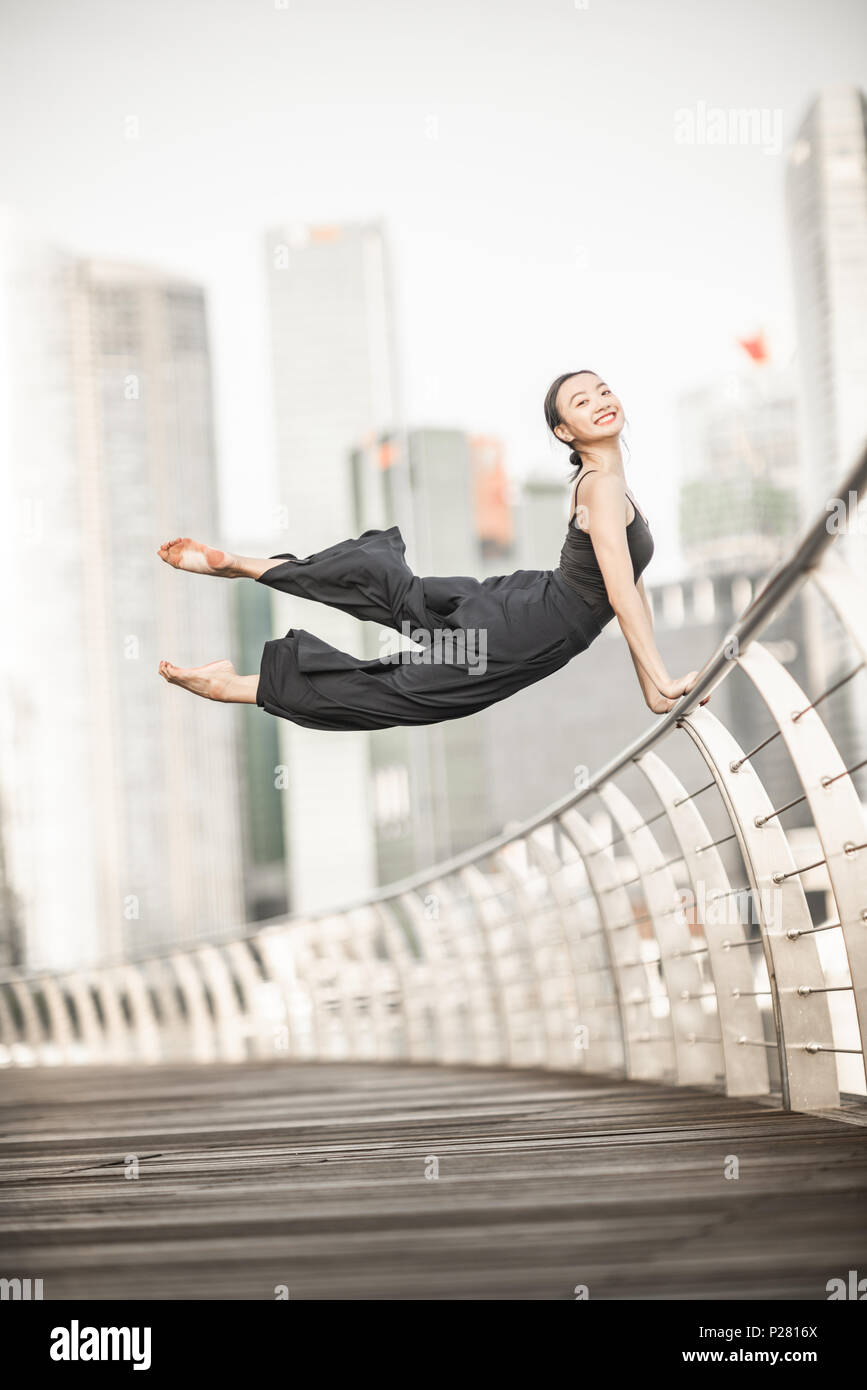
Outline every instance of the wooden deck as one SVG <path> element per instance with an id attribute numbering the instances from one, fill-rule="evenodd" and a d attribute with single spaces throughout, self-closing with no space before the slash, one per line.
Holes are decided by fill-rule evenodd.
<path id="1" fill-rule="evenodd" d="M 867 1128 L 856 1109 L 844 1120 L 798 1115 L 694 1091 L 547 1073 L 453 1068 L 272 1063 L 199 1068 L 14 1070 L 0 1074 L 0 1276 L 43 1278 L 45 1299 L 272 1299 L 281 1284 L 293 1299 L 571 1299 L 576 1285 L 587 1285 L 592 1299 L 826 1299 L 826 1281 L 856 1268 L 867 1275 Z M 737 1181 L 724 1176 L 728 1155 L 740 1162 Z M 132 1155 L 138 1158 L 139 1177 L 124 1177 Z"/>

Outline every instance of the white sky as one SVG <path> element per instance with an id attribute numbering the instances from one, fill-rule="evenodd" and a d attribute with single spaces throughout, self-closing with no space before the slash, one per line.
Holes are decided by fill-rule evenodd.
<path id="1" fill-rule="evenodd" d="M 741 357 L 733 339 L 764 324 L 780 362 L 793 350 L 789 265 L 783 211 L 783 156 L 755 146 L 687 146 L 675 140 L 675 110 L 698 106 L 780 111 L 784 150 L 816 89 L 831 82 L 867 83 L 867 7 L 855 0 L 590 0 L 585 10 L 570 0 L 341 0 L 147 0 L 0 0 L 0 136 L 4 202 L 33 220 L 47 237 L 80 252 L 142 260 L 198 278 L 208 287 L 214 341 L 218 437 L 227 538 L 264 530 L 272 495 L 267 369 L 262 318 L 261 231 L 275 222 L 383 218 L 390 235 L 398 295 L 399 339 L 407 421 L 502 433 L 515 474 L 542 466 L 567 482 L 566 452 L 548 441 L 540 413 L 544 390 L 558 371 L 589 365 L 603 373 L 623 398 L 632 427 L 629 483 L 654 524 L 656 581 L 677 570 L 675 400 L 682 390 L 730 368 Z M 124 138 L 127 117 L 139 118 L 139 139 Z"/>

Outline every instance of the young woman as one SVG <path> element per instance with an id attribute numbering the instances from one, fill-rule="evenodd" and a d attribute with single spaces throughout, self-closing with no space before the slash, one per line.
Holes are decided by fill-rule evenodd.
<path id="1" fill-rule="evenodd" d="M 359 618 L 409 633 L 421 645 L 399 654 L 363 660 L 339 651 L 305 630 L 291 628 L 284 638 L 265 643 L 258 675 L 238 675 L 228 659 L 185 670 L 162 660 L 158 670 L 166 680 L 211 700 L 261 705 L 267 712 L 313 729 L 352 730 L 434 723 L 474 713 L 555 672 L 588 647 L 616 614 L 626 639 L 645 700 L 654 713 L 664 714 L 693 686 L 698 672 L 671 678 L 654 642 L 651 613 L 641 576 L 655 549 L 647 522 L 626 488 L 620 437 L 624 422 L 622 406 L 609 387 L 591 370 L 558 376 L 549 389 L 544 406 L 546 421 L 556 437 L 570 447 L 574 473 L 566 538 L 556 570 L 523 570 L 481 581 L 466 577 L 417 577 L 407 566 L 399 527 L 369 531 L 302 559 L 287 553 L 264 559 L 243 558 L 183 537 L 163 544 L 157 554 L 175 568 L 213 576 L 245 578 L 343 610 Z"/>

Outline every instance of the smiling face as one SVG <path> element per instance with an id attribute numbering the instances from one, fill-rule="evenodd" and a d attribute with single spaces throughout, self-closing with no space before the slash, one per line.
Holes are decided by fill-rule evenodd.
<path id="1" fill-rule="evenodd" d="M 621 404 L 609 387 L 593 372 L 581 372 L 564 380 L 557 394 L 556 406 L 561 422 L 553 432 L 566 443 L 573 443 L 580 452 L 581 446 L 591 446 L 603 439 L 613 438 L 620 434 L 624 424 L 624 416 Z"/>

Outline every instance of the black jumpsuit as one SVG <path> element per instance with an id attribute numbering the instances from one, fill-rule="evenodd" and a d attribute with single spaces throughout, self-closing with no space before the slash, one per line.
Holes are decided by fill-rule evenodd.
<path id="1" fill-rule="evenodd" d="M 369 531 L 301 559 L 288 553 L 270 558 L 284 560 L 258 578 L 262 584 L 345 611 L 360 619 L 405 633 L 422 646 L 394 657 L 355 658 L 302 629 L 291 629 L 282 639 L 266 642 L 261 659 L 257 703 L 268 712 L 308 728 L 335 730 L 373 730 L 398 725 L 425 725 L 470 715 L 555 672 L 588 647 L 614 615 L 588 534 L 578 528 L 570 517 L 559 566 L 552 570 L 521 570 L 480 581 L 469 577 L 417 577 L 406 564 L 404 542 L 398 527 Z M 653 541 L 644 518 L 636 507 L 626 531 L 636 581 L 653 554 Z"/>

